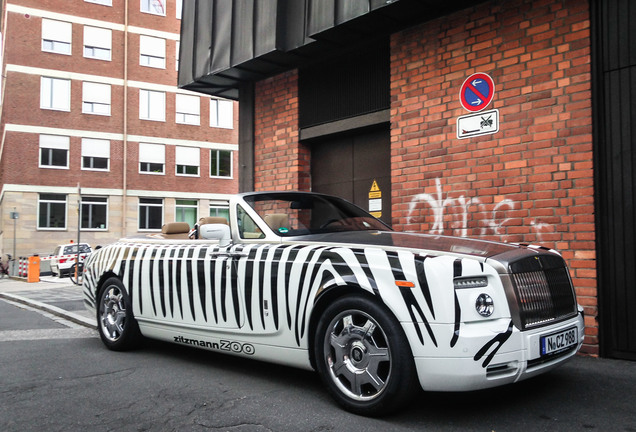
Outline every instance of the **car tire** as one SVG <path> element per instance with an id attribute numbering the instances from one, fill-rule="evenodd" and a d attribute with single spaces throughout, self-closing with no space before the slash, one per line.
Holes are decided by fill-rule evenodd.
<path id="1" fill-rule="evenodd" d="M 133 315 L 132 310 L 132 304 L 129 296 L 121 281 L 117 277 L 113 277 L 106 280 L 99 291 L 97 307 L 97 325 L 99 334 L 102 341 L 108 349 L 115 351 L 125 351 L 135 348 L 141 340 L 141 335 L 138 324 Z"/>
<path id="2" fill-rule="evenodd" d="M 348 411 L 364 416 L 379 416 L 389 414 L 408 404 L 419 385 L 412 355 L 407 339 L 398 321 L 386 307 L 368 298 L 347 296 L 337 300 L 326 309 L 317 323 L 314 341 L 315 364 L 320 377 L 335 400 Z"/>

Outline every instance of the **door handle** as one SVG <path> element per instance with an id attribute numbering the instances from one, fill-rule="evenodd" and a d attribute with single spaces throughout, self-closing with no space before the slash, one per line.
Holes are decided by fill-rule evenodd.
<path id="1" fill-rule="evenodd" d="M 244 252 L 213 252 L 209 253 L 209 256 L 215 258 L 219 257 L 240 258 L 249 256 L 249 254 Z"/>

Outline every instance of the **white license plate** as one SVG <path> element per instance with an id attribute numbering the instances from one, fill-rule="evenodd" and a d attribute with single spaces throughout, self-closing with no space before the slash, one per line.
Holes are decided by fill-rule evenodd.
<path id="1" fill-rule="evenodd" d="M 542 356 L 551 354 L 570 348 L 578 343 L 578 328 L 574 327 L 557 333 L 541 337 L 540 341 L 541 349 L 541 354 Z"/>

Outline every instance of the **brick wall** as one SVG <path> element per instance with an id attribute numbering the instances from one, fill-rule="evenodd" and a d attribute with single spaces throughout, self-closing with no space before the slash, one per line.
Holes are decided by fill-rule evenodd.
<path id="1" fill-rule="evenodd" d="M 391 123 L 393 223 L 400 230 L 477 237 L 509 242 L 536 243 L 561 250 L 568 263 L 579 300 L 586 310 L 586 336 L 583 352 L 598 354 L 597 292 L 594 213 L 589 8 L 587 2 L 575 0 L 516 0 L 488 3 L 394 34 L 391 41 Z M 498 108 L 500 113 L 500 130 L 497 134 L 461 140 L 456 139 L 456 118 L 469 113 L 460 106 L 459 91 L 464 80 L 474 72 L 488 73 L 497 86 L 494 101 L 487 109 Z"/>
<path id="2" fill-rule="evenodd" d="M 398 230 L 473 237 L 508 242 L 532 243 L 558 249 L 567 260 L 580 303 L 585 307 L 586 323 L 584 353 L 598 354 L 597 294 L 593 176 L 589 4 L 576 0 L 515 0 L 483 4 L 394 34 L 391 38 L 391 150 L 393 225 Z M 297 71 L 291 71 L 257 83 L 255 108 L 255 190 L 289 189 L 310 190 L 310 153 L 307 146 L 299 142 Z M 500 129 L 498 134 L 459 140 L 456 136 L 456 118 L 469 113 L 460 106 L 459 92 L 463 81 L 474 72 L 488 73 L 496 85 L 495 97 L 488 109 L 497 108 L 500 115 Z"/>
<path id="3" fill-rule="evenodd" d="M 255 90 L 256 97 L 255 104 L 255 190 L 310 190 L 310 152 L 308 147 L 299 142 L 298 112 L 298 78 L 297 71 L 291 71 L 257 83 Z"/>

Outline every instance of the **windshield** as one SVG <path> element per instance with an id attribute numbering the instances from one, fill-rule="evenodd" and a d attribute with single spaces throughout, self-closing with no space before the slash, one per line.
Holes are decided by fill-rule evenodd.
<path id="1" fill-rule="evenodd" d="M 295 236 L 345 231 L 360 231 L 373 230 L 390 231 L 389 227 L 360 208 L 342 199 L 324 195 L 300 193 L 273 193 L 247 196 L 245 200 L 258 214 L 263 221 L 277 234 L 283 236 Z"/>

